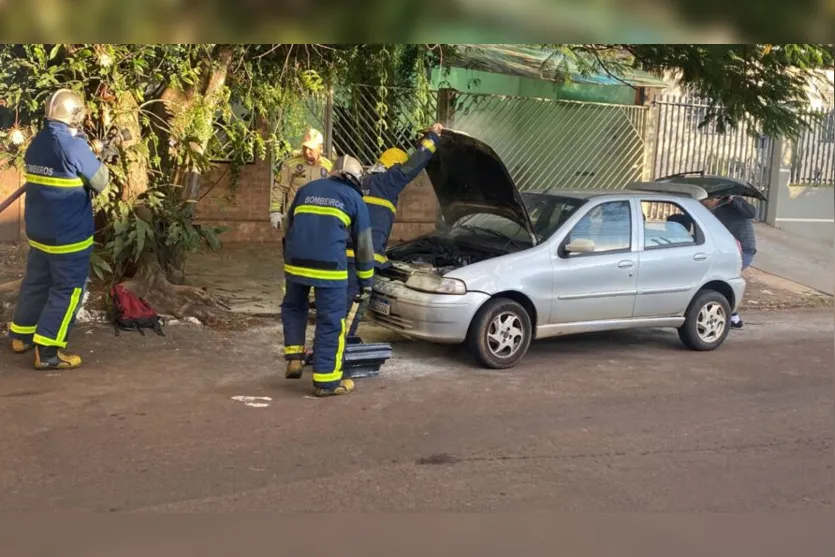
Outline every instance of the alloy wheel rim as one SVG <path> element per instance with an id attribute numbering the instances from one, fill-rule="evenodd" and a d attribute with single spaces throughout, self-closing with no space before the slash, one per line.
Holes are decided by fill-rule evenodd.
<path id="1" fill-rule="evenodd" d="M 488 327 L 487 334 L 487 347 L 493 356 L 504 359 L 510 358 L 518 352 L 522 345 L 524 340 L 524 332 L 522 322 L 520 318 L 516 313 L 510 312 L 502 312 L 493 319 Z"/>
<path id="2" fill-rule="evenodd" d="M 720 303 L 711 301 L 704 305 L 699 312 L 697 319 L 697 334 L 702 341 L 709 344 L 713 343 L 720 339 L 727 326 L 728 318 L 725 310 Z"/>

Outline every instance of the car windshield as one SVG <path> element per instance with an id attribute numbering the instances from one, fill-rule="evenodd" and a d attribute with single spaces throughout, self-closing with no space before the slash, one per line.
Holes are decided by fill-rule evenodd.
<path id="1" fill-rule="evenodd" d="M 517 247 L 528 247 L 531 243 L 530 237 L 524 227 L 504 217 L 487 213 L 477 213 L 460 218 L 447 232 L 454 237 L 471 236 L 480 236 L 493 237 L 499 242 L 503 241 Z M 522 193 L 522 197 L 534 228 L 539 243 L 552 235 L 575 210 L 585 202 L 581 199 L 549 195 L 538 193 Z"/>

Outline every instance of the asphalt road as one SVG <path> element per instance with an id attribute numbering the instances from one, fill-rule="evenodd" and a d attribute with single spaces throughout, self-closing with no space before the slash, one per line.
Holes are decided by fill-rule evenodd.
<path id="1" fill-rule="evenodd" d="M 167 338 L 124 334 L 116 338 L 108 327 L 78 331 L 76 346 L 86 359 L 84 369 L 58 374 L 40 374 L 29 369 L 29 359 L 0 348 L 0 510 L 7 511 L 404 511 L 743 511 L 831 509 L 833 492 L 833 316 L 831 310 L 746 314 L 747 326 L 713 354 L 684 351 L 673 331 L 627 332 L 543 341 L 534 345 L 521 367 L 501 372 L 477 370 L 462 350 L 411 343 L 396 346 L 397 358 L 384 367 L 385 378 L 360 380 L 352 396 L 321 400 L 309 397 L 309 377 L 293 382 L 282 379 L 272 328 L 231 335 L 190 326 L 170 326 Z M 252 408 L 232 396 L 269 397 L 268 406 Z"/>

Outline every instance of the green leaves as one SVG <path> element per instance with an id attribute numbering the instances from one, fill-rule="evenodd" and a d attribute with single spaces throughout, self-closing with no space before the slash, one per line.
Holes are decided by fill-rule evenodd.
<path id="1" fill-rule="evenodd" d="M 218 236 L 229 229 L 228 227 L 204 227 L 200 225 L 196 225 L 195 228 L 200 236 L 213 251 L 218 251 L 222 247 Z"/>
<path id="2" fill-rule="evenodd" d="M 795 137 L 811 123 L 802 110 L 808 101 L 808 91 L 815 86 L 809 82 L 816 70 L 833 66 L 833 53 L 831 45 L 814 44 L 554 44 L 541 46 L 552 49 L 555 57 L 573 61 L 582 73 L 603 71 L 615 77 L 624 75 L 632 68 L 638 68 L 659 75 L 671 75 L 689 93 L 704 98 L 711 106 L 702 125 L 715 124 L 718 131 L 739 126 L 748 126 L 753 132 Z"/>
<path id="3" fill-rule="evenodd" d="M 810 81 L 814 71 L 833 64 L 832 50 L 821 44 L 756 44 L 732 45 L 618 45 L 633 55 L 635 65 L 649 71 L 677 71 L 679 83 L 692 92 L 707 99 L 715 107 L 708 114 L 704 123 L 715 122 L 719 132 L 728 127 L 746 125 L 761 133 L 794 137 L 806 129 L 810 121 L 802 112 L 808 101 L 808 91 L 813 87 Z"/>
<path id="4" fill-rule="evenodd" d="M 321 121 L 321 110 L 329 85 L 369 84 L 352 99 L 340 99 L 343 104 L 360 103 L 375 115 L 356 119 L 355 129 L 378 136 L 412 132 L 417 123 L 430 124 L 436 115 L 429 109 L 427 69 L 442 62 L 448 45 L 398 44 L 305 45 L 275 44 L 205 45 L 183 44 L 1 44 L 0 49 L 0 98 L 13 110 L 28 137 L 41 126 L 45 99 L 55 88 L 67 86 L 81 90 L 88 104 L 87 135 L 101 139 L 115 122 L 131 124 L 138 140 L 111 169 L 112 185 L 94 201 L 106 224 L 97 236 L 102 240 L 94 267 L 97 276 L 120 276 L 148 253 L 181 253 L 204 248 L 219 249 L 223 230 L 195 223 L 190 212 L 181 207 L 185 171 L 208 173 L 218 158 L 232 161 L 231 176 L 237 177 L 243 164 L 258 158 L 282 158 L 293 148 L 304 127 Z M 681 84 L 711 101 L 705 122 L 716 122 L 717 127 L 751 124 L 768 134 L 793 134 L 803 127 L 802 109 L 808 76 L 816 69 L 832 63 L 832 52 L 816 44 L 778 44 L 746 45 L 564 44 L 548 45 L 555 54 L 543 63 L 543 74 L 567 74 L 569 65 L 584 75 L 604 71 L 620 76 L 635 67 L 658 73 L 675 72 Z M 232 55 L 223 87 L 208 94 L 206 89 L 211 73 L 221 62 L 219 51 Z M 417 88 L 407 120 L 393 109 L 401 87 Z M 0 147 L 19 164 L 25 149 L 10 149 L 8 134 L 0 133 Z M 138 181 L 140 197 L 131 192 Z"/>
<path id="5" fill-rule="evenodd" d="M 98 278 L 103 280 L 105 276 L 113 273 L 113 268 L 102 256 L 101 251 L 94 251 L 91 255 L 91 265 L 95 274 Z"/>
<path id="6" fill-rule="evenodd" d="M 154 234 L 153 231 L 145 221 L 139 218 L 135 218 L 135 229 L 136 231 L 134 251 L 134 261 L 137 262 L 141 256 L 145 249 L 146 239 L 153 241 Z"/>

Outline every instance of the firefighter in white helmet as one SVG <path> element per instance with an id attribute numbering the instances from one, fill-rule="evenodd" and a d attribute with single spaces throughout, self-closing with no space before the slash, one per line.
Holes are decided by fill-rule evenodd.
<path id="1" fill-rule="evenodd" d="M 84 102 L 79 95 L 69 89 L 61 89 L 52 94 L 47 101 L 44 126 L 32 140 L 25 154 L 25 224 L 30 246 L 26 274 L 22 282 L 16 311 L 11 325 L 12 347 L 17 354 L 35 348 L 35 368 L 40 369 L 69 369 L 81 365 L 81 357 L 64 352 L 84 291 L 93 244 L 94 216 L 89 188 L 101 193 L 108 184 L 108 168 L 97 159 L 81 132 L 85 114 Z"/>

